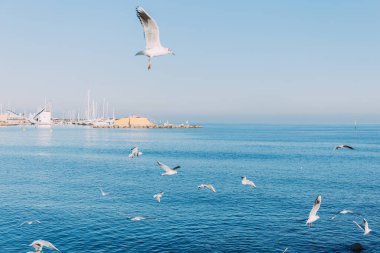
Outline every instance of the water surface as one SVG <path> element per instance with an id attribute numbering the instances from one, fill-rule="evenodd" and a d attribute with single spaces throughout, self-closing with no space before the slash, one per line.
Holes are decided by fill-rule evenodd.
<path id="1" fill-rule="evenodd" d="M 103 129 L 56 127 L 52 130 L 14 127 L 0 128 L 0 229 L 2 235 L 0 249 L 7 252 L 26 252 L 33 249 L 28 245 L 35 239 L 44 239 L 53 243 L 63 252 L 280 252 L 288 246 L 288 252 L 347 252 L 350 244 L 360 241 L 366 248 L 366 252 L 380 252 L 380 240 L 377 233 L 366 237 L 352 222 L 355 216 L 346 215 L 330 220 L 334 213 L 344 208 L 360 212 L 368 219 L 370 227 L 376 232 L 380 230 L 380 125 L 364 125 L 355 130 L 351 125 L 207 125 L 201 129 Z M 310 229 L 304 224 L 317 194 L 322 194 L 321 217 Z M 170 166 L 181 165 L 178 175 L 163 177 L 155 161 L 160 161 Z M 136 159 L 128 158 L 129 149 L 137 144 L 144 154 Z M 254 181 L 258 188 L 254 189 L 240 185 L 243 174 Z M 216 193 L 197 189 L 197 184 L 212 183 L 216 189 Z M 337 144 L 350 144 L 357 150 L 332 150 Z M 128 217 L 137 215 L 153 218 L 137 222 L 130 221 Z M 154 201 L 153 195 L 162 190 L 165 194 L 160 204 Z M 19 226 L 23 221 L 39 219 L 42 224 Z M 99 186 L 111 194 L 106 197 L 100 197 Z"/>

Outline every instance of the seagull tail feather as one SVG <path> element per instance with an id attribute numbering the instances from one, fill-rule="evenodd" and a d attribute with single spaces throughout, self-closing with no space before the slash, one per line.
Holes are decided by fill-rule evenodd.
<path id="1" fill-rule="evenodd" d="M 145 52 L 144 51 L 140 51 L 136 53 L 135 56 L 140 55 L 145 55 Z"/>

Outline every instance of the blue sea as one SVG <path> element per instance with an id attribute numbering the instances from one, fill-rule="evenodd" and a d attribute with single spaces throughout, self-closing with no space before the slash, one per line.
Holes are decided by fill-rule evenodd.
<path id="1" fill-rule="evenodd" d="M 353 125 L 226 125 L 206 124 L 202 129 L 96 129 L 81 127 L 57 127 L 46 129 L 14 127 L 0 128 L 0 249 L 4 252 L 15 253 L 31 251 L 30 242 L 39 239 L 49 240 L 64 253 L 95 252 L 119 253 L 130 252 L 281 252 L 288 247 L 287 253 L 300 252 L 350 252 L 349 246 L 359 241 L 365 248 L 365 252 L 380 252 L 380 125 L 358 125 L 356 131 Z M 321 218 L 310 228 L 304 224 L 318 194 L 323 197 L 319 214 Z M 156 161 L 172 166 L 181 165 L 177 175 L 163 177 Z M 367 237 L 352 221 L 362 222 L 362 217 L 367 218 L 370 227 L 374 232 Z M 134 159 L 128 158 L 131 146 L 138 146 L 144 155 Z M 343 209 L 349 209 L 362 215 L 341 215 L 332 221 L 333 214 Z M 256 183 L 256 189 L 240 184 L 243 174 Z M 216 194 L 205 189 L 199 190 L 197 185 L 210 182 L 216 189 Z M 352 145 L 356 150 L 333 150 L 338 143 Z M 165 192 L 160 204 L 153 199 L 153 195 L 161 191 Z M 19 225 L 26 220 L 41 220 L 41 224 Z M 138 221 L 130 221 L 131 216 L 144 216 L 149 219 Z M 111 194 L 102 198 L 99 191 L 100 187 Z"/>

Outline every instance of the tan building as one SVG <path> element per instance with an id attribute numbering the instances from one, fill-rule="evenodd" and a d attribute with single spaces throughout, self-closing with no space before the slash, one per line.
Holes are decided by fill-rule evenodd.
<path id="1" fill-rule="evenodd" d="M 129 116 L 129 117 L 122 118 L 115 120 L 114 125 L 114 127 L 125 128 L 143 128 L 156 127 L 156 124 L 152 123 L 148 118 L 144 117 L 133 116 Z"/>
<path id="2" fill-rule="evenodd" d="M 6 122 L 8 118 L 8 115 L 6 114 L 0 114 L 0 122 Z"/>

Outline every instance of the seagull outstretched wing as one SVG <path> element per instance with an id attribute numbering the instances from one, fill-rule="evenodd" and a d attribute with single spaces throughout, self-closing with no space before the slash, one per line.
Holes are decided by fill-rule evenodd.
<path id="1" fill-rule="evenodd" d="M 159 29 L 156 21 L 140 6 L 136 8 L 137 16 L 139 19 L 143 27 L 144 31 L 144 35 L 146 42 L 146 49 L 156 48 L 161 46 L 159 35 Z"/>
<path id="2" fill-rule="evenodd" d="M 360 229 L 364 231 L 364 227 L 363 229 L 362 225 L 359 224 L 355 221 L 352 222 L 355 223 Z"/>
<path id="3" fill-rule="evenodd" d="M 319 195 L 316 199 L 313 206 L 312 210 L 310 212 L 309 217 L 313 216 L 317 216 L 316 215 L 320 207 L 321 203 L 321 196 Z"/>
<path id="4" fill-rule="evenodd" d="M 50 249 L 55 250 L 59 252 L 62 252 L 51 243 L 47 241 L 43 240 L 37 240 L 31 243 L 33 244 L 29 245 L 32 246 L 37 250 L 42 250 L 44 246 L 45 247 L 50 248 Z"/>
<path id="5" fill-rule="evenodd" d="M 157 163 L 163 170 L 167 172 L 172 170 L 166 165 L 158 161 L 157 162 Z"/>

